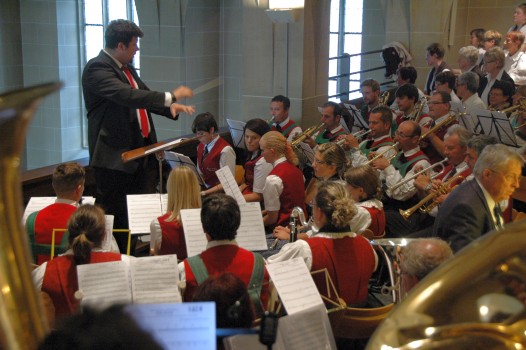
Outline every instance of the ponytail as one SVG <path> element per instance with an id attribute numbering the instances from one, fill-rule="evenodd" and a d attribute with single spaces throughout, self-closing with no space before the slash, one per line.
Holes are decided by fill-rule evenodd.
<path id="1" fill-rule="evenodd" d="M 76 237 L 75 237 L 71 245 L 71 249 L 73 250 L 74 260 L 76 265 L 88 264 L 90 262 L 91 252 L 94 245 L 91 241 L 87 238 L 85 233 L 83 233 Z"/>

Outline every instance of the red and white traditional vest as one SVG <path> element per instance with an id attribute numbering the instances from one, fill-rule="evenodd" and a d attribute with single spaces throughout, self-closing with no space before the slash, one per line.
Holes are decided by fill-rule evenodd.
<path id="1" fill-rule="evenodd" d="M 223 138 L 219 137 L 213 147 L 206 156 L 204 160 L 202 158 L 205 145 L 201 143 L 198 145 L 197 152 L 198 166 L 201 173 L 204 181 L 208 187 L 212 187 L 219 184 L 219 180 L 214 172 L 220 169 L 220 159 L 222 150 L 229 145 Z"/>
<path id="2" fill-rule="evenodd" d="M 176 254 L 178 260 L 184 260 L 187 256 L 187 252 L 185 239 L 184 232 L 182 225 L 179 221 L 175 219 L 172 221 L 165 221 L 172 213 L 168 213 L 164 215 L 157 218 L 160 225 L 162 236 L 161 246 L 159 251 L 159 255 Z"/>
<path id="3" fill-rule="evenodd" d="M 269 174 L 278 176 L 283 181 L 283 190 L 280 196 L 280 207 L 276 226 L 278 225 L 287 226 L 289 223 L 290 215 L 294 207 L 300 206 L 306 214 L 305 201 L 305 187 L 302 172 L 296 167 L 287 161 L 285 161 L 275 166 Z"/>

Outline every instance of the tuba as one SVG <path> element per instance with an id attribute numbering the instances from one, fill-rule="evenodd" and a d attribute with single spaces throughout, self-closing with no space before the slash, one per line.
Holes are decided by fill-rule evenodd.
<path id="1" fill-rule="evenodd" d="M 0 348 L 7 349 L 35 349 L 46 333 L 48 327 L 40 300 L 31 279 L 30 266 L 30 251 L 26 233 L 21 226 L 21 202 L 20 173 L 19 164 L 27 128 L 38 105 L 43 97 L 59 89 L 60 83 L 51 83 L 0 95 L 0 136 L 2 140 L 0 144 L 0 245 L 1 249 L 0 262 L 0 283 L 1 287 L 0 308 Z"/>
<path id="2" fill-rule="evenodd" d="M 302 208 L 300 207 L 294 207 L 291 213 L 290 218 L 289 229 L 290 227 L 290 235 L 289 242 L 295 242 L 297 239 L 299 228 L 301 226 L 307 226 L 308 222 L 306 221 L 304 212 Z"/>
<path id="3" fill-rule="evenodd" d="M 506 226 L 504 230 L 494 231 L 483 236 L 471 243 L 417 284 L 377 329 L 366 347 L 371 350 L 384 349 L 453 349 L 457 350 L 472 349 L 524 349 L 526 345 L 526 311 L 524 293 L 526 283 L 526 221 L 520 221 Z"/>

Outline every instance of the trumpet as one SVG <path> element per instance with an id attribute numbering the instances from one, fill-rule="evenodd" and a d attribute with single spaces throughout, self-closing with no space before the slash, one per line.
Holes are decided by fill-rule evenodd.
<path id="1" fill-rule="evenodd" d="M 382 93 L 379 98 L 379 105 L 387 105 L 390 95 L 390 91 L 388 90 Z"/>
<path id="2" fill-rule="evenodd" d="M 457 115 L 453 113 L 450 113 L 444 120 L 437 124 L 426 132 L 420 136 L 420 141 L 424 140 L 425 139 L 430 135 L 434 133 L 440 129 L 441 128 L 455 121 L 457 117 Z"/>
<path id="3" fill-rule="evenodd" d="M 457 174 L 451 178 L 447 181 L 441 184 L 437 190 L 432 192 L 425 197 L 414 206 L 406 210 L 399 209 L 400 214 L 404 219 L 408 220 L 411 215 L 417 211 L 427 214 L 439 204 L 434 200 L 439 196 L 450 192 L 457 186 L 450 186 L 454 183 L 459 180 L 464 180 L 464 176 Z"/>
<path id="4" fill-rule="evenodd" d="M 326 124 L 322 123 L 317 126 L 312 126 L 307 129 L 300 134 L 291 142 L 291 146 L 294 147 L 298 147 L 300 143 L 304 141 L 307 137 L 310 137 L 321 129 Z"/>
<path id="5" fill-rule="evenodd" d="M 448 161 L 448 158 L 446 158 L 441 161 L 431 165 L 417 172 L 408 178 L 403 180 L 388 188 L 389 191 L 392 191 L 411 181 L 415 179 L 420 175 L 425 173 L 430 170 L 438 166 L 441 166 L 440 171 L 436 172 L 432 175 L 431 176 L 431 180 L 435 179 L 438 176 L 443 172 L 445 168 L 444 163 Z M 410 186 L 409 191 L 415 190 L 414 189 L 414 185 Z"/>
<path id="6" fill-rule="evenodd" d="M 374 155 L 374 156 L 367 161 L 364 165 L 371 165 L 371 163 L 378 159 L 382 157 L 384 157 L 389 161 L 393 160 L 398 154 L 399 151 L 398 148 L 399 143 L 397 142 L 382 152 Z"/>
<path id="7" fill-rule="evenodd" d="M 363 129 L 361 130 L 356 132 L 351 135 L 359 141 L 361 140 L 361 139 L 372 131 L 371 129 Z M 345 143 L 346 139 L 347 138 L 341 138 L 334 142 L 339 145 L 343 147 Z"/>
<path id="8" fill-rule="evenodd" d="M 266 120 L 268 124 L 270 124 L 274 121 L 275 117 L 276 116 L 272 116 L 272 117 Z"/>

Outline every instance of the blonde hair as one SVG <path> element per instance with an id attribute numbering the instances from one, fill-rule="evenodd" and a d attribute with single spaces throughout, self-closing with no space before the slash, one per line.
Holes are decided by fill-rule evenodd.
<path id="1" fill-rule="evenodd" d="M 348 161 L 346 157 L 345 152 L 342 147 L 337 144 L 333 142 L 330 142 L 319 145 L 316 150 L 320 154 L 327 165 L 332 165 L 336 167 L 336 173 L 339 178 L 343 178 L 344 173 L 348 166 Z"/>
<path id="2" fill-rule="evenodd" d="M 67 230 L 69 234 L 69 243 L 73 253 L 76 265 L 87 264 L 90 262 L 91 252 L 94 247 L 100 247 L 105 234 L 105 213 L 101 208 L 90 204 L 86 204 L 79 207 L 72 215 L 68 221 Z"/>
<path id="3" fill-rule="evenodd" d="M 347 184 L 356 188 L 362 188 L 367 196 L 365 199 L 380 199 L 381 189 L 379 185 L 379 179 L 378 172 L 374 169 L 368 165 L 361 165 L 361 166 L 350 168 L 346 171 L 345 178 Z"/>
<path id="4" fill-rule="evenodd" d="M 273 149 L 276 153 L 278 157 L 285 156 L 290 163 L 294 165 L 298 165 L 299 161 L 292 148 L 292 147 L 283 134 L 279 132 L 275 131 L 270 131 L 263 135 L 260 140 L 260 144 L 263 143 L 265 144 L 265 148 L 269 149 Z"/>
<path id="5" fill-rule="evenodd" d="M 325 215 L 327 219 L 327 222 L 323 229 L 327 231 L 341 232 L 350 230 L 350 220 L 356 215 L 357 211 L 355 203 L 343 184 L 333 181 L 325 181 L 319 184 L 315 198 L 316 205 Z"/>
<path id="6" fill-rule="evenodd" d="M 180 221 L 180 211 L 183 209 L 193 209 L 201 207 L 201 201 L 200 188 L 197 177 L 193 171 L 188 166 L 181 166 L 172 170 L 168 178 L 167 185 L 168 200 L 167 205 L 167 212 L 172 212 L 166 220 L 167 221 Z"/>

